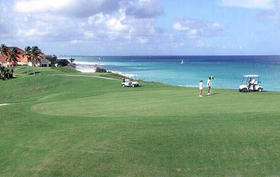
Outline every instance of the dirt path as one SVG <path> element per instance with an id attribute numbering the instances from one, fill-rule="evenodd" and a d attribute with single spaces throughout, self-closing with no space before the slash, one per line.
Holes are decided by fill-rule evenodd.
<path id="1" fill-rule="evenodd" d="M 60 76 L 75 77 L 83 77 L 92 78 L 96 78 L 110 80 L 119 80 L 117 79 L 104 77 L 100 76 L 96 76 L 84 75 L 78 75 L 64 74 L 55 74 L 56 76 Z"/>

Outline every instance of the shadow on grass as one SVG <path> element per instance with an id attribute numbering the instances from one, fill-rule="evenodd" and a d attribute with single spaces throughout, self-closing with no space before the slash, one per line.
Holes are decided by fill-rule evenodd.
<path id="1" fill-rule="evenodd" d="M 29 73 L 29 75 L 35 75 L 41 73 L 39 72 L 33 72 Z"/>
<path id="2" fill-rule="evenodd" d="M 211 93 L 211 95 L 209 96 L 218 95 L 222 93 L 218 93 L 214 92 L 216 93 Z"/>

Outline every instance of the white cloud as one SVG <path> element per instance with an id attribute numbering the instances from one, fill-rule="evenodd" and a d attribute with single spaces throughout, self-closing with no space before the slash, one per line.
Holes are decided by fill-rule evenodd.
<path id="1" fill-rule="evenodd" d="M 0 18 L 0 27 L 1 31 L 8 31 L 4 34 L 0 34 L 1 38 L 10 34 L 10 39 L 14 38 L 19 41 L 35 41 L 39 42 L 54 41 L 64 41 L 71 44 L 80 43 L 87 41 L 101 41 L 105 43 L 111 40 L 118 41 L 123 43 L 125 42 L 144 43 L 158 34 L 154 20 L 155 16 L 160 14 L 158 9 L 161 9 L 158 3 L 161 0 L 73 0 L 15 0 L 9 3 L 0 2 L 0 16 L 5 13 L 5 19 Z M 8 16 L 4 10 L 4 4 L 6 9 L 9 9 Z"/>
<path id="2" fill-rule="evenodd" d="M 178 22 L 174 24 L 173 27 L 175 30 L 181 31 L 185 31 L 189 30 L 189 27 L 188 26 L 184 26 L 179 22 Z"/>
<path id="3" fill-rule="evenodd" d="M 123 23 L 126 18 L 126 17 L 125 13 L 121 10 L 119 12 L 119 16 L 117 17 L 110 17 L 110 15 L 108 21 L 106 21 L 106 24 L 109 30 L 114 31 L 123 31 L 128 29 L 129 27 Z"/>
<path id="4" fill-rule="evenodd" d="M 19 12 L 29 13 L 34 12 L 41 12 L 54 11 L 61 10 L 66 7 L 73 3 L 73 0 L 39 0 L 41 1 L 35 0 L 21 0 L 15 2 L 15 9 Z"/>
<path id="5" fill-rule="evenodd" d="M 88 17 L 88 22 L 91 26 L 93 23 L 97 25 L 102 23 L 103 21 L 104 23 L 105 17 L 103 13 L 98 13 L 98 14 Z"/>
<path id="6" fill-rule="evenodd" d="M 96 49 L 91 51 L 105 50 L 118 51 L 122 51 L 137 50 L 141 48 L 142 51 L 149 51 L 158 50 L 162 48 L 169 49 L 173 47 L 177 48 L 181 48 L 188 45 L 187 39 L 181 36 L 186 35 L 192 41 L 205 36 L 214 36 L 220 32 L 223 27 L 218 23 L 213 23 L 190 19 L 186 20 L 178 20 L 173 26 L 175 31 L 169 31 L 159 27 L 156 20 L 157 16 L 163 14 L 160 5 L 161 0 L 14 0 L 7 3 L 0 0 L 0 31 L 6 31 L 0 34 L 0 39 L 7 44 L 11 43 L 24 46 L 27 45 L 44 45 L 48 48 L 56 49 L 62 52 L 71 48 L 79 51 L 87 48 L 86 52 L 93 48 Z M 78 44 L 84 47 L 78 48 L 74 46 Z M 203 45 L 198 43 L 197 47 Z"/>
<path id="7" fill-rule="evenodd" d="M 71 39 L 70 44 L 74 44 L 73 45 L 81 43 L 81 41 L 79 40 L 72 40 Z"/>
<path id="8" fill-rule="evenodd" d="M 86 17 L 99 12 L 111 12 L 117 10 L 120 6 L 120 2 L 126 0 L 113 0 L 115 1 L 107 0 L 16 0 L 14 5 L 15 9 L 17 12 L 26 13 L 53 13 L 65 16 Z"/>
<path id="9" fill-rule="evenodd" d="M 257 19 L 262 20 L 277 21 L 279 21 L 280 19 L 280 0 L 278 0 L 278 1 L 273 9 L 269 9 L 263 10 L 257 15 Z"/>
<path id="10" fill-rule="evenodd" d="M 20 30 L 18 31 L 18 35 L 27 37 L 36 36 L 43 36 L 47 35 L 47 32 L 43 31 L 41 31 L 35 28 L 31 28 L 31 29 L 24 30 Z"/>
<path id="11" fill-rule="evenodd" d="M 126 6 L 126 14 L 133 16 L 137 18 L 149 18 L 158 16 L 162 14 L 163 12 L 163 11 L 159 4 L 160 2 L 160 0 L 137 0 L 133 1 L 130 1 Z"/>
<path id="12" fill-rule="evenodd" d="M 137 18 L 151 18 L 159 15 L 163 12 L 158 2 L 160 0 L 16 0 L 14 5 L 16 12 L 27 13 L 53 13 L 65 16 L 86 17 L 97 14 L 103 12 L 101 13 L 109 14 L 117 11 L 121 8 L 125 9 L 126 13 Z"/>
<path id="13" fill-rule="evenodd" d="M 148 41 L 148 39 L 141 37 L 139 37 L 138 40 L 138 42 L 142 44 L 146 44 Z"/>
<path id="14" fill-rule="evenodd" d="M 188 37 L 194 39 L 194 38 L 207 37 L 211 37 L 219 35 L 223 30 L 223 26 L 218 23 L 214 22 L 215 23 L 189 18 L 180 18 L 175 24 L 174 22 L 173 28 L 174 30 L 185 33 Z"/>
<path id="15" fill-rule="evenodd" d="M 88 22 L 89 22 L 85 29 L 90 32 L 94 33 L 95 36 L 103 40 L 118 40 L 124 42 L 135 42 L 143 44 L 148 42 L 150 38 L 155 38 L 160 32 L 155 25 L 154 19 L 137 19 L 132 16 L 126 14 L 123 10 L 119 10 L 118 13 L 111 15 L 103 15 L 98 14 L 94 16 L 89 17 Z M 99 16 L 98 18 L 95 16 Z"/>
<path id="16" fill-rule="evenodd" d="M 258 9 L 270 9 L 274 8 L 275 4 L 275 0 L 221 0 L 221 5 L 226 6 L 239 7 L 243 8 Z"/>
<path id="17" fill-rule="evenodd" d="M 94 38 L 95 36 L 93 32 L 89 32 L 88 31 L 84 32 L 85 37 L 88 38 Z"/>

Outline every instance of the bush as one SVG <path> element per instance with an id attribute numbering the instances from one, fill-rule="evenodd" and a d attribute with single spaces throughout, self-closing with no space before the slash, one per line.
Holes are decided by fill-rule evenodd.
<path id="1" fill-rule="evenodd" d="M 10 69 L 11 68 L 2 67 L 0 69 L 1 73 L 0 71 L 0 79 L 4 79 L 3 80 L 14 78 L 13 77 L 14 70 L 12 68 Z"/>
<path id="2" fill-rule="evenodd" d="M 57 62 L 57 57 L 54 55 L 47 55 L 45 58 L 51 62 L 51 66 L 55 66 L 55 65 Z"/>
<path id="3" fill-rule="evenodd" d="M 64 67 L 69 65 L 71 63 L 66 59 L 58 59 L 57 62 L 58 66 L 60 66 Z"/>
<path id="4" fill-rule="evenodd" d="M 96 70 L 96 72 L 102 73 L 106 73 L 108 71 L 105 69 L 97 67 Z"/>
<path id="5" fill-rule="evenodd" d="M 72 63 L 76 60 L 72 58 L 68 60 L 71 62 Z"/>

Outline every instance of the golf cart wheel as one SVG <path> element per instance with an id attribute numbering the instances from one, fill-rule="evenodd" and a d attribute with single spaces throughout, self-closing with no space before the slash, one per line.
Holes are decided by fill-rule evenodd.
<path id="1" fill-rule="evenodd" d="M 122 85 L 122 87 L 125 87 L 125 85 Z"/>
<path id="2" fill-rule="evenodd" d="M 264 89 L 260 88 L 259 87 L 258 92 L 262 92 L 263 90 Z"/>
<path id="3" fill-rule="evenodd" d="M 133 89 L 135 86 L 136 85 L 132 85 Z"/>
<path id="4" fill-rule="evenodd" d="M 240 92 L 244 92 L 244 93 L 248 91 L 246 88 L 244 88 L 240 90 L 242 91 Z"/>

